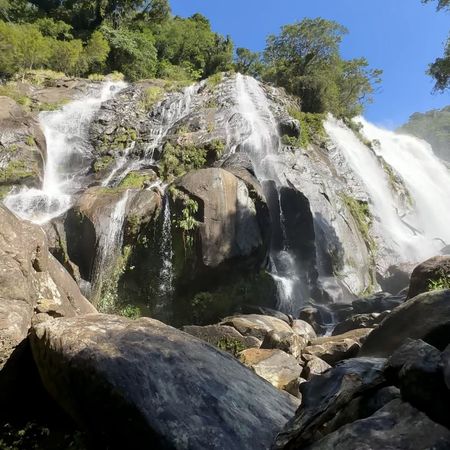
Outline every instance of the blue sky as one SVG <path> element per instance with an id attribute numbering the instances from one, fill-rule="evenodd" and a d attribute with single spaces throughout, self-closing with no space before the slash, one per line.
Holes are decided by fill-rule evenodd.
<path id="1" fill-rule="evenodd" d="M 349 34 L 342 44 L 342 52 L 345 58 L 365 56 L 373 67 L 384 69 L 383 82 L 373 104 L 368 106 L 365 114 L 368 119 L 382 126 L 393 128 L 405 122 L 413 112 L 439 108 L 450 104 L 450 94 L 431 94 L 433 82 L 425 73 L 428 64 L 442 54 L 443 45 L 450 30 L 450 13 L 436 12 L 434 4 L 423 5 L 419 0 L 171 0 L 173 13 L 182 16 L 189 16 L 196 12 L 200 12 L 209 18 L 215 31 L 231 35 L 235 45 L 260 50 L 264 49 L 265 38 L 268 34 L 277 33 L 282 25 L 300 20 L 305 17 L 322 17 L 335 20 L 349 28 Z"/>

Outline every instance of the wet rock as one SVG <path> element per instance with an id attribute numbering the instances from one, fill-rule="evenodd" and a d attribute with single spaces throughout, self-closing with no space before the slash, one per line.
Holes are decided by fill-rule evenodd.
<path id="1" fill-rule="evenodd" d="M 332 335 L 337 335 L 342 334 L 355 329 L 364 328 L 374 328 L 387 316 L 388 312 L 384 312 L 382 313 L 360 314 L 354 315 L 339 323 L 333 330 Z"/>
<path id="2" fill-rule="evenodd" d="M 368 336 L 361 349 L 360 356 L 389 356 L 409 338 L 414 339 L 420 339 L 442 350 L 450 343 L 450 290 L 443 290 L 421 294 L 405 302 L 390 313 L 376 329 Z"/>
<path id="3" fill-rule="evenodd" d="M 122 317 L 96 314 L 72 319 L 57 319 L 45 322 L 34 327 L 31 338 L 33 353 L 45 386 L 66 411 L 95 436 L 103 444 L 137 449 L 152 448 L 198 448 L 241 449 L 268 448 L 277 432 L 291 415 L 298 403 L 293 397 L 276 389 L 246 368 L 231 356 L 192 336 L 148 318 L 132 321 Z"/>
<path id="4" fill-rule="evenodd" d="M 311 341 L 311 345 L 307 347 L 303 350 L 303 354 L 308 354 L 320 358 L 329 364 L 333 365 L 342 360 L 354 357 L 357 355 L 362 343 L 372 330 L 370 329 L 356 329 L 341 335 L 326 337 L 322 337 Z"/>
<path id="5" fill-rule="evenodd" d="M 394 265 L 390 266 L 387 270 L 383 275 L 377 274 L 377 280 L 381 287 L 383 291 L 390 293 L 395 295 L 396 294 L 409 285 L 411 274 L 414 268 L 414 266 L 410 264 L 404 264 Z"/>
<path id="6" fill-rule="evenodd" d="M 341 362 L 334 368 L 326 372 L 322 376 L 314 377 L 309 382 L 301 384 L 302 406 L 297 411 L 295 417 L 289 421 L 285 427 L 279 434 L 273 449 L 279 449 L 292 450 L 306 447 L 321 438 L 323 426 L 356 397 L 364 392 L 382 385 L 386 381 L 383 372 L 385 360 L 373 358 L 357 358 Z"/>
<path id="7" fill-rule="evenodd" d="M 355 313 L 359 314 L 376 313 L 380 313 L 389 310 L 391 310 L 403 303 L 404 298 L 400 296 L 394 296 L 388 293 L 382 292 L 363 298 L 358 299 L 352 302 L 353 309 Z"/>
<path id="8" fill-rule="evenodd" d="M 221 322 L 221 325 L 227 325 L 231 326 L 245 336 L 252 336 L 257 338 L 263 340 L 270 331 L 274 331 L 280 333 L 294 334 L 290 326 L 283 321 L 275 317 L 252 314 L 247 315 L 239 315 L 226 318 Z"/>
<path id="9" fill-rule="evenodd" d="M 8 97 L 4 97 L 0 96 L 0 167 L 0 198 L 2 198 L 10 191 L 13 186 L 24 185 L 31 187 L 40 187 L 43 175 L 43 168 L 46 155 L 46 145 L 45 138 L 37 120 L 12 99 Z"/>
<path id="10" fill-rule="evenodd" d="M 411 277 L 408 294 L 408 299 L 412 298 L 422 293 L 429 291 L 431 283 L 450 277 L 450 256 L 435 256 L 420 264 L 413 270 Z"/>
<path id="11" fill-rule="evenodd" d="M 307 346 L 308 340 L 295 333 L 291 331 L 287 332 L 283 332 L 271 330 L 266 335 L 262 343 L 261 348 L 264 349 L 279 349 L 297 358 L 301 357 L 302 350 Z"/>
<path id="12" fill-rule="evenodd" d="M 308 380 L 317 375 L 321 375 L 332 367 L 320 358 L 307 354 L 303 354 L 302 359 L 306 361 L 304 368 L 302 372 L 302 377 Z"/>
<path id="13" fill-rule="evenodd" d="M 323 334 L 326 329 L 324 325 L 327 321 L 322 317 L 321 311 L 317 308 L 313 306 L 307 306 L 302 308 L 299 314 L 298 318 L 306 322 L 311 325 L 314 330 L 317 334 Z"/>
<path id="14" fill-rule="evenodd" d="M 252 336 L 244 336 L 231 326 L 221 325 L 215 325 L 199 326 L 191 325 L 189 326 L 184 326 L 183 331 L 193 336 L 195 336 L 217 347 L 234 355 L 247 348 L 260 348 L 262 341 Z"/>
<path id="15" fill-rule="evenodd" d="M 341 428 L 309 446 L 302 448 L 326 450 L 348 450 L 349 448 L 392 449 L 412 450 L 421 449 L 449 449 L 450 431 L 446 428 L 430 420 L 425 414 L 399 399 L 395 399 L 368 418 L 356 421 Z M 295 447 L 284 447 L 290 449 Z"/>
<path id="16" fill-rule="evenodd" d="M 250 368 L 258 375 L 266 380 L 274 386 L 291 394 L 296 397 L 300 396 L 299 388 L 300 382 L 300 376 L 302 368 L 297 359 L 291 355 L 277 349 L 248 349 L 243 351 L 239 354 L 239 358 L 242 363 Z"/>

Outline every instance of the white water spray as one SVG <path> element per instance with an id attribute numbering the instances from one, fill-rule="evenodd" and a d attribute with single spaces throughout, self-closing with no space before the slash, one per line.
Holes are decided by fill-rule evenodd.
<path id="1" fill-rule="evenodd" d="M 72 195 L 83 186 L 83 178 L 87 171 L 88 157 L 91 151 L 91 147 L 88 137 L 88 131 L 91 120 L 99 109 L 102 103 L 108 100 L 127 85 L 123 82 L 106 82 L 99 87 L 92 89 L 87 96 L 74 101 L 66 105 L 60 110 L 40 113 L 39 119 L 46 139 L 47 151 L 42 189 L 29 188 L 23 187 L 20 191 L 12 193 L 4 200 L 5 205 L 20 217 L 41 224 L 46 222 L 66 211 L 71 205 Z"/>

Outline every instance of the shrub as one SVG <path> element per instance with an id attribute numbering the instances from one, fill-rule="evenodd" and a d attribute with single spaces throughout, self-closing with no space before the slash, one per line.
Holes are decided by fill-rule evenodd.
<path id="1" fill-rule="evenodd" d="M 179 145 L 174 145 L 167 143 L 164 147 L 162 156 L 159 164 L 160 174 L 163 179 L 168 180 L 172 180 L 173 178 L 178 177 L 191 170 L 203 167 L 207 161 L 207 149 L 203 148 L 198 148 L 192 145 L 181 146 Z"/>
<path id="2" fill-rule="evenodd" d="M 152 86 L 145 89 L 143 93 L 141 102 L 140 103 L 143 110 L 149 111 L 157 103 L 161 101 L 164 97 L 165 92 L 161 87 L 157 86 Z"/>
<path id="3" fill-rule="evenodd" d="M 450 274 L 446 274 L 441 270 L 438 278 L 433 280 L 429 280 L 427 285 L 428 289 L 428 291 L 440 290 L 445 289 L 450 289 Z"/>

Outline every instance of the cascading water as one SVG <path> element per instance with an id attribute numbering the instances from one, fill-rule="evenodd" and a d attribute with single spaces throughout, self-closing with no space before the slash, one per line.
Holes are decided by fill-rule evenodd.
<path id="1" fill-rule="evenodd" d="M 114 264 L 117 260 L 116 255 L 121 251 L 123 239 L 123 230 L 127 207 L 130 196 L 130 190 L 125 190 L 120 200 L 116 203 L 107 220 L 102 220 L 97 229 L 98 236 L 96 254 L 92 279 L 93 280 L 92 299 L 99 301 L 98 295 L 100 295 L 105 276 L 110 277 L 110 273 L 114 268 Z"/>
<path id="2" fill-rule="evenodd" d="M 166 304 L 171 298 L 173 290 L 173 265 L 172 260 L 173 256 L 172 241 L 171 215 L 168 195 L 165 194 L 162 213 L 162 222 L 160 246 L 161 266 L 159 274 L 158 299 L 157 303 L 155 306 L 155 311 L 158 316 L 169 314 L 171 308 Z"/>
<path id="3" fill-rule="evenodd" d="M 263 184 L 274 185 L 277 192 L 275 201 L 271 202 L 271 196 L 267 196 L 271 213 L 272 221 L 278 223 L 278 227 L 281 231 L 281 248 L 272 245 L 270 256 L 271 267 L 270 272 L 278 287 L 278 307 L 282 312 L 293 313 L 297 312 L 306 299 L 302 297 L 305 289 L 298 274 L 299 268 L 287 245 L 286 233 L 284 231 L 283 215 L 279 193 L 281 187 L 287 185 L 278 154 L 280 152 L 281 144 L 276 122 L 270 108 L 266 95 L 259 82 L 253 78 L 239 74 L 236 78 L 236 88 L 237 104 L 239 112 L 245 119 L 251 128 L 250 134 L 241 147 L 249 156 L 258 180 Z"/>
<path id="4" fill-rule="evenodd" d="M 125 82 L 106 82 L 99 86 L 96 86 L 89 91 L 88 95 L 72 102 L 57 111 L 40 113 L 39 119 L 46 139 L 47 151 L 42 189 L 31 189 L 24 187 L 20 191 L 11 193 L 4 201 L 5 205 L 19 216 L 40 224 L 44 223 L 61 214 L 71 206 L 72 195 L 83 186 L 83 180 L 88 168 L 91 146 L 88 139 L 88 131 L 91 120 L 102 104 L 126 86 Z"/>
<path id="5" fill-rule="evenodd" d="M 450 220 L 450 211 L 448 207 L 450 196 L 450 174 L 443 164 L 434 154 L 430 146 L 425 142 L 409 136 L 400 135 L 379 128 L 362 119 L 358 119 L 363 125 L 363 133 L 367 138 L 376 142 L 372 150 L 363 144 L 354 133 L 341 122 L 330 117 L 325 123 L 325 128 L 329 136 L 345 157 L 354 174 L 359 177 L 370 199 L 370 206 L 384 246 L 395 253 L 397 262 L 417 262 L 435 254 L 446 244 L 450 243 L 450 229 L 447 225 Z M 380 164 L 380 156 L 401 178 L 411 197 L 411 207 L 408 211 L 399 203 L 390 183 L 389 176 Z"/>

